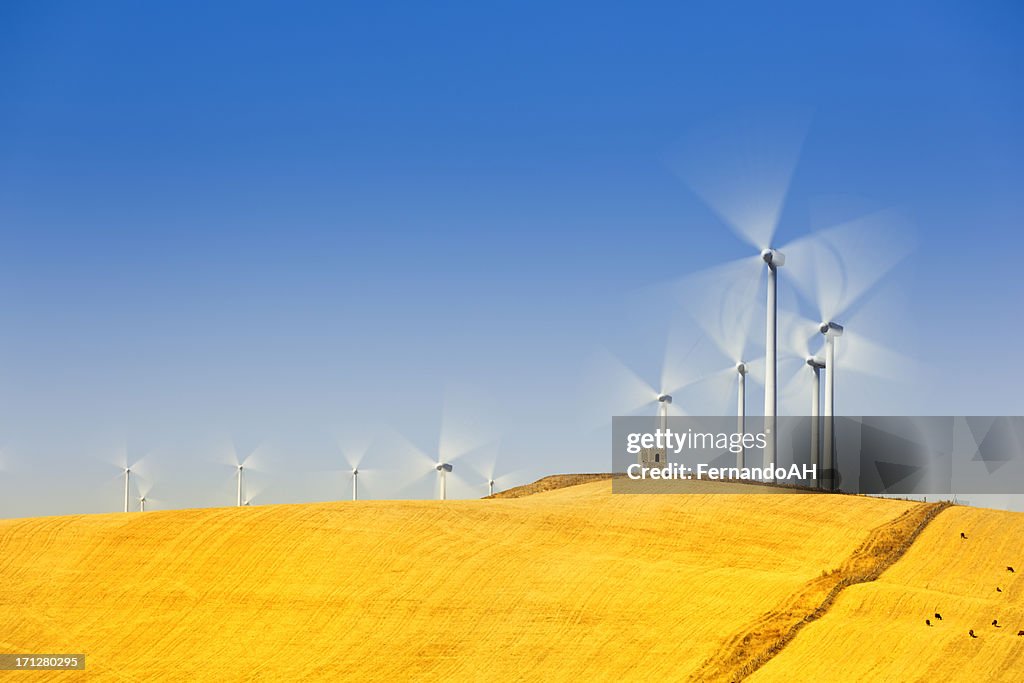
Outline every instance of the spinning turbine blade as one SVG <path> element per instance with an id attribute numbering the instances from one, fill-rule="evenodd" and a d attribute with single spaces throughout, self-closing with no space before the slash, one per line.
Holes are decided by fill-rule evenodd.
<path id="1" fill-rule="evenodd" d="M 595 422 L 606 423 L 611 416 L 633 414 L 654 402 L 659 392 L 607 350 L 602 350 L 591 358 L 585 376 L 584 394 L 592 401 L 594 411 L 598 416 Z"/>
<path id="2" fill-rule="evenodd" d="M 844 370 L 883 379 L 892 380 L 910 379 L 915 376 L 916 362 L 910 357 L 889 349 L 882 345 L 854 331 L 848 331 L 837 344 L 836 352 L 836 363 Z"/>
<path id="3" fill-rule="evenodd" d="M 899 211 L 887 209 L 813 233 L 794 242 L 783 249 L 792 259 L 791 277 L 798 290 L 815 305 L 822 320 L 832 320 L 844 315 L 914 249 L 912 225 Z"/>
<path id="4" fill-rule="evenodd" d="M 750 257 L 734 261 L 687 276 L 677 286 L 676 292 L 682 306 L 727 359 L 735 362 L 745 356 L 750 346 L 756 327 L 754 320 L 763 310 L 758 294 L 760 287 L 760 272 L 764 264 L 759 257 Z"/>
<path id="5" fill-rule="evenodd" d="M 806 133 L 808 117 L 802 114 L 791 114 L 784 116 L 757 115 L 751 112 L 743 116 L 720 120 L 711 125 L 693 131 L 677 144 L 671 155 L 670 164 L 684 182 L 743 240 L 759 250 L 771 246 L 773 238 Z"/>
<path id="6" fill-rule="evenodd" d="M 684 326 L 680 316 L 676 316 L 667 334 L 660 381 L 659 394 L 675 395 L 684 389 L 700 381 L 703 376 L 697 356 L 706 339 L 691 323 L 689 327 Z M 686 414 L 677 404 L 670 407 L 670 412 L 677 414 Z"/>
<path id="7" fill-rule="evenodd" d="M 348 466 L 348 470 L 359 469 L 372 445 L 374 440 L 371 436 L 365 434 L 358 437 L 353 436 L 352 432 L 346 432 L 345 435 L 339 437 L 335 440 L 344 461 Z"/>
<path id="8" fill-rule="evenodd" d="M 494 423 L 497 411 L 486 398 L 464 386 L 449 385 L 445 391 L 438 445 L 438 454 L 441 461 L 452 462 L 494 440 L 498 436 Z"/>

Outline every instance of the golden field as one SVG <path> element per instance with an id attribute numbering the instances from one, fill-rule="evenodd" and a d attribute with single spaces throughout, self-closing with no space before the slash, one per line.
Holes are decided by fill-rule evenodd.
<path id="1" fill-rule="evenodd" d="M 88 671 L 32 674 L 57 680 L 540 680 L 590 679 L 603 680 L 731 680 L 752 671 L 757 680 L 835 680 L 834 660 L 851 679 L 906 680 L 940 665 L 953 680 L 960 665 L 994 673 L 1008 665 L 1020 674 L 1024 638 L 1014 639 L 1024 589 L 1002 575 L 965 579 L 985 563 L 1001 565 L 1022 536 L 1024 515 L 958 508 L 943 509 L 903 501 L 825 495 L 613 495 L 606 479 L 524 496 L 462 501 L 369 501 L 0 520 L 0 652 L 86 652 Z M 794 627 L 848 576 L 867 577 L 918 526 L 924 529 L 905 556 L 874 581 L 846 587 L 820 619 Z M 1000 642 L 978 621 L 977 660 L 962 654 L 968 624 L 987 614 L 998 600 L 981 589 L 1003 581 Z M 951 640 L 922 624 L 933 602 L 941 603 Z M 961 526 L 971 538 L 940 558 L 944 545 L 957 540 Z M 13 680 L 28 680 L 26 673 L 6 673 Z M 877 646 L 878 637 L 903 641 Z"/>
<path id="2" fill-rule="evenodd" d="M 754 681 L 798 680 L 1001 681 L 1024 681 L 1024 636 L 1017 635 L 1024 627 L 1024 579 L 1024 520 L 1024 514 L 962 507 L 950 507 L 935 518 L 899 562 L 877 580 L 846 589 L 823 618 L 807 626 L 791 644 L 750 679 Z"/>

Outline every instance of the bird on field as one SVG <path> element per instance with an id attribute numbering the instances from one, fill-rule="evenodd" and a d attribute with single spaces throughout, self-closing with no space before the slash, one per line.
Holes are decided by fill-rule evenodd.
<path id="1" fill-rule="evenodd" d="M 926 619 L 926 625 L 930 627 L 931 625 L 932 627 L 931 621 L 930 619 Z"/>
<path id="2" fill-rule="evenodd" d="M 969 630 L 969 636 L 972 638 L 977 638 L 977 636 L 975 634 L 973 629 Z"/>
<path id="3" fill-rule="evenodd" d="M 996 591 L 1001 593 L 1002 592 L 1000 587 L 997 586 L 996 589 Z"/>
<path id="4" fill-rule="evenodd" d="M 1024 630 L 1019 630 L 1017 634 L 1019 636 L 1024 636 Z"/>
<path id="5" fill-rule="evenodd" d="M 998 621 L 999 620 L 995 619 L 992 622 L 992 626 L 999 628 Z"/>
<path id="6" fill-rule="evenodd" d="M 1006 569 L 1008 572 L 1013 573 L 1014 573 L 1015 569 L 1011 566 L 1007 566 Z"/>
<path id="7" fill-rule="evenodd" d="M 935 618 L 939 620 L 942 620 L 942 617 L 940 613 L 936 612 L 934 615 Z"/>
<path id="8" fill-rule="evenodd" d="M 963 539 L 967 539 L 967 537 L 964 532 L 961 532 L 960 534 L 960 538 Z"/>

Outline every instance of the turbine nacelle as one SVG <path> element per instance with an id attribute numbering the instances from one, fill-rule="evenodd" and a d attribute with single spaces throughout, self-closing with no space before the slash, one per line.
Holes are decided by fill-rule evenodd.
<path id="1" fill-rule="evenodd" d="M 451 472 L 453 469 L 452 465 L 447 463 L 438 463 L 435 467 L 436 470 L 440 472 Z"/>
<path id="2" fill-rule="evenodd" d="M 357 468 L 353 468 L 351 472 L 353 476 L 357 476 L 359 473 L 358 469 Z"/>
<path id="3" fill-rule="evenodd" d="M 657 401 L 661 403 L 672 404 L 672 396 L 667 394 L 658 394 Z"/>
<path id="4" fill-rule="evenodd" d="M 814 369 L 820 370 L 825 368 L 826 366 L 824 361 L 816 357 L 812 356 L 807 356 L 806 361 L 807 365 Z"/>
<path id="5" fill-rule="evenodd" d="M 824 335 L 828 337 L 837 337 L 842 336 L 844 330 L 843 326 L 831 321 L 823 322 L 819 325 L 819 331 Z"/>
<path id="6" fill-rule="evenodd" d="M 769 248 L 763 249 L 760 255 L 763 261 L 771 268 L 783 267 L 785 263 L 785 256 L 782 252 Z"/>
<path id="7" fill-rule="evenodd" d="M 747 365 L 741 361 L 736 364 L 735 368 L 738 374 L 743 375 L 747 374 L 748 370 Z"/>

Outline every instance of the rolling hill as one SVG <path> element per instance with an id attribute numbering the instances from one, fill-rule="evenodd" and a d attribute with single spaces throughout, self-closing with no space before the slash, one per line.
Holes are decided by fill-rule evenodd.
<path id="1" fill-rule="evenodd" d="M 889 602 L 931 604 L 940 592 L 950 627 L 986 616 L 992 609 L 980 591 L 1001 574 L 966 585 L 962 574 L 1009 555 L 1012 533 L 1019 539 L 1023 516 L 852 496 L 717 494 L 713 485 L 690 495 L 612 495 L 609 480 L 596 477 L 573 486 L 542 485 L 532 495 L 463 501 L 369 501 L 0 520 L 0 652 L 85 652 L 89 680 L 548 680 L 586 677 L 601 680 L 732 680 L 752 672 L 757 680 L 794 680 L 794 672 L 826 670 L 818 642 L 832 658 L 858 657 L 857 638 L 869 644 Z M 951 574 L 931 555 L 947 541 L 948 528 L 969 530 L 972 555 L 959 555 L 960 573 Z M 893 651 L 936 648 L 918 613 L 899 626 L 912 640 Z M 860 679 L 886 670 L 885 654 L 871 651 L 861 671 Z M 983 646 L 1019 669 L 1020 659 L 986 641 Z M 1010 581 L 1005 599 L 1013 602 L 1024 590 Z M 83 672 L 61 672 L 52 678 L 74 680 Z M 999 617 L 1013 624 L 1014 613 L 1006 609 Z"/>

